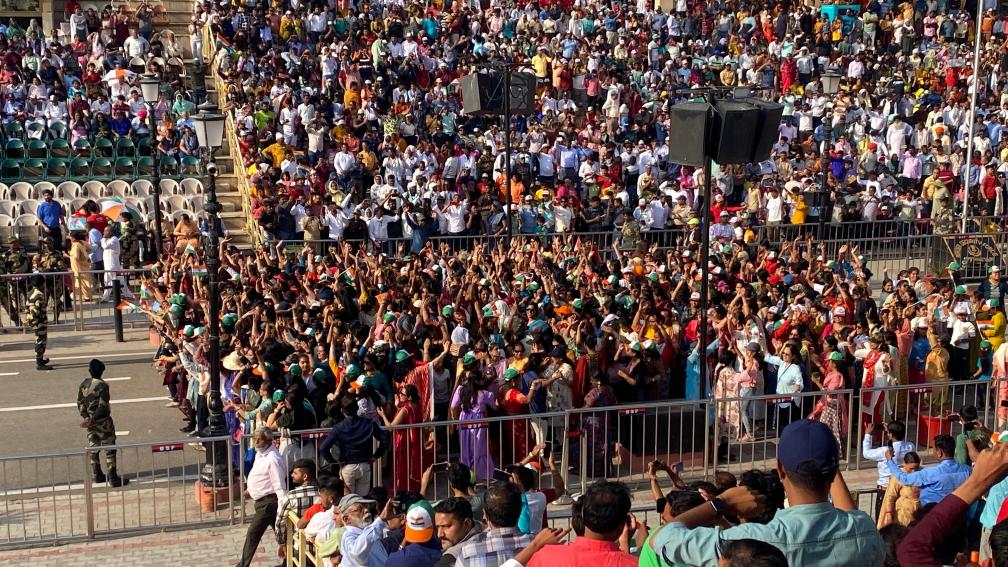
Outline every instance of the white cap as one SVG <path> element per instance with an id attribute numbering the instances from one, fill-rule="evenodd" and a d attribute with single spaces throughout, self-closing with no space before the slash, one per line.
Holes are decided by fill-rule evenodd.
<path id="1" fill-rule="evenodd" d="M 833 311 L 834 315 L 839 316 L 845 316 L 846 314 L 846 309 L 842 306 L 838 306 Z"/>
<path id="2" fill-rule="evenodd" d="M 692 292 L 690 296 L 690 299 L 693 300 L 699 300 L 700 298 L 700 293 L 698 292 Z"/>

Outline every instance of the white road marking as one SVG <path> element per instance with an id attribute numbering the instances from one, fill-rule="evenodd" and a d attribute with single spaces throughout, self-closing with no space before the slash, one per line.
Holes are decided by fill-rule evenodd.
<path id="1" fill-rule="evenodd" d="M 15 376 L 20 375 L 20 372 L 0 372 L 0 376 Z"/>
<path id="2" fill-rule="evenodd" d="M 0 408 L 0 413 L 6 412 L 29 411 L 51 409 L 74 408 L 78 407 L 76 403 L 63 403 L 59 404 L 55 404 L 32 406 L 28 406 Z M 135 398 L 131 399 L 111 400 L 111 404 L 141 403 L 159 401 L 164 401 L 165 396 L 158 396 L 159 397 Z"/>
<path id="3" fill-rule="evenodd" d="M 128 431 L 116 431 L 115 434 L 117 437 L 122 436 L 128 436 L 130 433 L 130 431 L 126 430 Z"/>
<path id="4" fill-rule="evenodd" d="M 104 381 L 107 382 L 126 381 L 131 380 L 132 377 L 127 376 L 127 377 L 104 378 Z"/>
<path id="5" fill-rule="evenodd" d="M 153 355 L 153 351 L 142 351 L 138 352 L 116 353 L 108 354 L 104 354 L 99 357 L 92 355 L 56 356 L 49 357 L 50 361 L 65 360 L 72 360 L 98 358 L 102 359 L 115 358 L 122 358 L 140 356 L 147 356 L 149 357 Z M 35 358 L 27 358 L 23 359 L 0 359 L 0 364 L 7 364 L 35 362 Z"/>
<path id="6" fill-rule="evenodd" d="M 82 482 L 72 483 L 74 484 L 18 489 L 13 489 L 0 492 L 0 496 L 7 497 L 57 493 L 58 494 L 66 492 L 79 491 L 85 488 Z M 191 475 L 161 476 L 152 479 L 148 477 L 141 479 L 132 476 L 130 485 L 131 487 L 194 481 L 200 478 L 200 474 L 189 474 Z M 97 487 L 102 487 L 106 485 L 93 485 Z M 193 452 L 197 449 L 191 449 Z"/>

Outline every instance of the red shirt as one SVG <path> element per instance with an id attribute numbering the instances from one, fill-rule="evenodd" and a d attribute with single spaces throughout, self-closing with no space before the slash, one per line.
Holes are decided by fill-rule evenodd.
<path id="1" fill-rule="evenodd" d="M 302 519 L 306 521 L 310 521 L 313 516 L 317 513 L 321 512 L 324 510 L 321 504 L 317 502 L 304 511 Z"/>
<path id="2" fill-rule="evenodd" d="M 589 565 L 596 567 L 635 567 L 639 564 L 636 558 L 620 550 L 616 542 L 595 540 L 582 537 L 577 537 L 570 545 L 547 545 L 533 555 L 526 567 L 583 567 Z"/>

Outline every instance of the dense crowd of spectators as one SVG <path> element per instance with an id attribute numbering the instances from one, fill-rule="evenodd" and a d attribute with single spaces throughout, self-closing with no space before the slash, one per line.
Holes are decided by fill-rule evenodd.
<path id="1" fill-rule="evenodd" d="M 184 61 L 185 56 L 172 31 L 155 27 L 162 22 L 160 8 L 145 2 L 130 12 L 125 5 L 103 7 L 100 13 L 92 7 L 85 9 L 76 1 L 67 4 L 69 34 L 60 26 L 46 36 L 35 19 L 22 29 L 13 18 L 0 31 L 0 50 L 4 54 L 0 79 L 3 95 L 3 121 L 8 137 L 22 136 L 14 128 L 21 127 L 27 140 L 67 139 L 73 148 L 79 148 L 82 139 L 92 145 L 100 138 L 116 141 L 125 137 L 137 144 L 144 140 L 157 147 L 160 157 L 193 155 L 195 145 L 190 115 L 195 106 Z M 140 74 L 148 72 L 157 75 L 162 82 L 161 99 L 151 107 L 144 104 L 139 83 Z M 156 140 L 149 137 L 151 108 L 156 126 Z"/>
<path id="2" fill-rule="evenodd" d="M 1008 373 L 1004 302 L 1008 286 L 994 264 L 983 281 L 967 285 L 958 262 L 891 272 L 865 258 L 858 246 L 776 238 L 772 229 L 813 219 L 812 189 L 826 173 L 830 221 L 900 219 L 919 231 L 954 232 L 954 213 L 968 195 L 977 213 L 1003 214 L 1002 70 L 1004 17 L 991 12 L 981 29 L 988 80 L 974 82 L 966 64 L 971 18 L 959 5 L 870 2 L 832 18 L 802 6 L 682 2 L 662 11 L 647 3 L 594 5 L 545 2 L 514 7 L 409 3 L 257 6 L 201 3 L 193 22 L 213 44 L 212 70 L 225 80 L 222 105 L 232 118 L 266 244 L 247 253 L 222 243 L 221 389 L 229 433 L 253 438 L 247 487 L 256 507 L 241 565 L 248 565 L 263 533 L 293 511 L 334 565 L 572 565 L 597 552 L 619 565 L 942 565 L 973 549 L 1003 566 L 1004 526 L 998 523 L 1008 465 L 1001 434 Z M 688 99 L 690 86 L 748 86 L 786 106 L 779 139 L 767 163 L 713 168 L 714 198 L 706 205 L 696 197 L 703 173 L 668 161 L 668 104 Z M 157 363 L 192 435 L 205 433 L 209 414 L 207 275 L 201 247 L 187 245 L 162 258 L 144 285 L 142 307 L 163 337 Z M 690 484 L 621 433 L 617 406 L 651 401 L 712 399 L 712 458 L 731 459 L 731 445 L 768 440 L 778 447 L 772 470 Z M 515 117 L 514 156 L 504 156 L 501 123 L 461 113 L 458 78 L 501 58 L 538 76 L 535 115 Z M 659 499 L 663 528 L 631 516 L 628 489 L 604 481 L 570 503 L 576 540 L 555 549 L 567 534 L 544 528 L 545 509 L 567 506 L 570 463 L 597 480 L 634 461 L 671 476 L 677 489 Z M 903 400 L 878 388 L 928 383 L 927 407 L 940 417 L 955 408 L 961 434 L 930 439 L 939 464 L 921 466 Z M 879 462 L 878 525 L 854 503 L 838 468 L 857 440 L 866 459 Z M 514 233 L 617 232 L 611 247 L 592 235 L 433 242 L 434 235 L 505 235 L 509 221 Z M 980 100 L 973 156 L 966 157 L 970 85 Z M 709 279 L 708 344 L 700 344 L 699 313 L 703 278 Z M 331 428 L 323 442 L 292 443 L 285 431 Z M 989 390 L 972 385 L 976 409 L 948 381 L 992 380 Z M 821 75 L 831 69 L 844 76 L 838 95 L 822 95 Z M 711 234 L 711 264 L 699 266 L 701 230 Z M 670 227 L 681 229 L 664 247 L 646 233 Z M 429 503 L 446 477 L 454 498 Z M 450 427 L 431 422 L 459 420 L 472 426 Z M 983 512 L 965 510 L 984 499 Z"/>
<path id="3" fill-rule="evenodd" d="M 709 6 L 683 0 L 662 11 L 647 3 L 603 5 L 558 2 L 505 6 L 365 3 L 354 10 L 315 4 L 303 10 L 207 4 L 197 6 L 195 22 L 208 26 L 217 49 L 212 65 L 228 85 L 222 101 L 235 122 L 243 160 L 255 192 L 254 214 L 264 232 L 279 239 L 426 239 L 432 235 L 505 233 L 505 204 L 511 201 L 513 230 L 524 233 L 615 230 L 628 233 L 686 226 L 697 214 L 703 171 L 668 161 L 668 105 L 690 98 L 691 87 L 745 87 L 786 107 L 770 160 L 747 166 L 713 167 L 717 201 L 706 205 L 715 212 L 727 210 L 735 226 L 812 223 L 821 213 L 831 222 L 891 219 L 923 231 L 954 232 L 954 216 L 968 192 L 972 212 L 993 215 L 1003 213 L 1005 141 L 1001 138 L 1004 15 L 989 12 L 981 29 L 986 80 L 978 84 L 977 126 L 969 123 L 971 7 L 873 1 L 833 16 L 802 6 L 729 2 Z M 538 77 L 534 114 L 514 117 L 511 159 L 505 159 L 501 118 L 467 116 L 462 112 L 459 78 L 498 60 Z M 824 95 L 821 75 L 829 70 L 843 76 L 837 95 Z M 821 207 L 815 192 L 825 172 L 829 206 Z M 972 131 L 974 156 L 964 155 Z M 504 172 L 510 166 L 513 184 L 506 188 Z"/>

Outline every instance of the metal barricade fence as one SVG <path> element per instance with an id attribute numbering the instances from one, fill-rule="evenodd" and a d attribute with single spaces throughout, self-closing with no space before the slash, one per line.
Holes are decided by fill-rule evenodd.
<path id="1" fill-rule="evenodd" d="M 738 473 L 756 468 L 766 469 L 775 466 L 780 432 L 791 422 L 812 416 L 826 423 L 834 433 L 841 448 L 849 438 L 849 424 L 855 407 L 850 403 L 853 390 L 835 390 L 830 392 L 801 392 L 790 395 L 769 395 L 717 398 L 713 399 L 710 419 L 712 444 L 718 469 Z M 841 451 L 841 466 L 849 468 L 850 461 L 848 451 Z"/>
<path id="2" fill-rule="evenodd" d="M 859 411 L 849 427 L 854 441 L 860 442 L 869 434 L 873 436 L 875 446 L 886 443 L 880 432 L 873 429 L 873 425 L 897 421 L 902 422 L 906 427 L 906 440 L 914 443 L 922 458 L 926 457 L 926 449 L 933 447 L 934 437 L 941 434 L 954 436 L 964 431 L 964 425 L 948 416 L 970 406 L 976 408 L 979 420 L 984 427 L 992 430 L 996 428 L 996 407 L 991 395 L 997 384 L 978 380 L 887 386 L 861 389 L 857 401 Z M 858 450 L 855 468 L 862 468 L 863 454 Z"/>
<path id="3" fill-rule="evenodd" d="M 0 521 L 0 548 L 59 543 L 127 533 L 231 523 L 244 520 L 244 509 L 240 502 L 244 487 L 240 474 L 218 479 L 216 489 L 201 489 L 196 485 L 206 455 L 212 455 L 212 451 L 185 450 L 193 438 L 153 443 L 129 443 L 70 452 L 0 458 L 0 480 L 3 492 L 3 515 Z M 119 475 L 131 480 L 127 486 L 116 488 L 92 482 L 91 457 L 97 455 L 105 473 L 109 472 L 106 460 L 107 450 L 115 450 Z M 227 469 L 238 473 L 234 459 L 237 446 L 229 436 L 200 439 L 205 444 L 226 443 Z"/>
<path id="4" fill-rule="evenodd" d="M 50 272 L 40 273 L 44 280 L 43 289 L 46 296 L 48 323 L 50 330 L 72 329 L 80 331 L 95 328 L 111 328 L 117 307 L 112 290 L 112 279 L 119 279 L 122 299 L 137 304 L 140 293 L 140 276 L 151 273 L 145 269 L 111 271 Z M 0 274 L 0 328 L 18 328 L 23 332 L 31 332 L 32 328 L 27 324 L 26 300 L 32 289 L 30 281 L 34 273 L 21 274 Z M 146 315 L 128 307 L 121 310 L 124 325 L 145 327 L 148 322 Z"/>
<path id="5" fill-rule="evenodd" d="M 786 423 L 812 415 L 834 429 L 843 445 L 842 466 L 848 470 L 875 468 L 877 462 L 862 457 L 860 443 L 868 432 L 875 436 L 874 446 L 884 442 L 869 425 L 883 419 L 907 423 L 907 439 L 917 444 L 922 457 L 935 433 L 959 434 L 964 428 L 947 415 L 973 404 L 983 425 L 994 430 L 1007 419 L 999 418 L 1002 382 L 963 381 L 764 396 L 723 398 L 693 401 L 678 400 L 552 412 L 390 426 L 382 428 L 388 438 L 388 452 L 373 463 L 369 485 L 422 492 L 434 501 L 451 495 L 446 472 L 449 463 L 462 462 L 474 469 L 480 482 L 507 475 L 506 468 L 527 458 L 539 442 L 547 443 L 544 453 L 556 466 L 543 471 L 543 487 L 558 486 L 560 478 L 569 493 L 583 492 L 592 481 L 603 478 L 625 481 L 633 490 L 648 490 L 647 465 L 657 458 L 672 466 L 682 462 L 682 476 L 687 479 L 709 479 L 715 469 L 736 473 L 774 467 L 779 431 Z M 92 483 L 90 459 L 95 452 L 107 472 L 105 448 L 88 448 L 80 451 L 0 458 L 0 477 L 4 498 L 0 548 L 58 542 L 147 530 L 174 529 L 215 523 L 244 522 L 245 512 L 241 497 L 250 463 L 244 460 L 251 439 L 247 436 L 235 441 L 230 436 L 199 440 L 225 444 L 229 474 L 215 491 L 194 488 L 207 454 L 187 447 L 192 438 L 154 443 L 116 444 L 119 474 L 132 480 L 128 487 L 116 488 Z M 335 450 L 325 459 L 319 450 L 330 429 L 314 429 L 283 433 L 277 442 L 289 468 L 298 458 L 311 458 L 321 465 L 340 461 Z M 880 413 L 864 420 L 860 417 L 874 398 Z M 749 430 L 753 441 L 738 438 Z M 742 416 L 751 419 L 747 430 Z M 330 466 L 330 475 L 340 471 Z"/>

